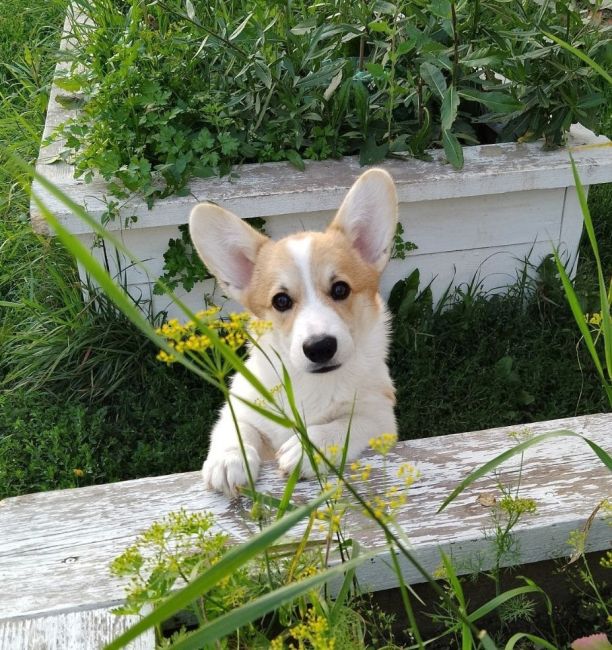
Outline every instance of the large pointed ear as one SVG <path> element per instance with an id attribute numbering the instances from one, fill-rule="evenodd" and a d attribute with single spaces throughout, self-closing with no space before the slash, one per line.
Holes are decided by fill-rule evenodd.
<path id="1" fill-rule="evenodd" d="M 329 228 L 342 230 L 365 261 L 373 265 L 379 272 L 384 269 L 389 259 L 393 238 L 396 232 L 398 203 L 395 185 L 391 176 L 383 169 L 370 169 L 360 176 L 349 191 Z"/>
<path id="2" fill-rule="evenodd" d="M 214 204 L 203 203 L 196 206 L 190 214 L 189 227 L 191 239 L 202 260 L 207 267 L 227 289 L 230 295 L 235 299 L 242 303 L 243 293 L 251 279 L 257 255 L 261 247 L 267 240 L 265 236 L 255 230 L 234 214 Z"/>

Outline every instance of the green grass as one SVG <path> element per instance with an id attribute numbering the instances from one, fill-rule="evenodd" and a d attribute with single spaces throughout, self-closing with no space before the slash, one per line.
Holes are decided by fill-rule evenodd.
<path id="1" fill-rule="evenodd" d="M 22 493 L 198 469 L 205 455 L 208 437 L 220 397 L 180 368 L 168 368 L 154 360 L 156 351 L 125 318 L 116 314 L 103 298 L 84 305 L 74 264 L 55 242 L 33 235 L 28 220 L 28 199 L 0 149 L 0 498 Z M 535 288 L 534 298 L 526 302 L 518 286 L 508 296 L 491 299 L 469 293 L 439 316 L 419 302 L 408 321 L 396 321 L 390 366 L 397 385 L 399 427 L 403 438 L 435 435 L 606 410 L 605 398 L 588 357 L 579 344 L 577 331 L 553 270 L 548 266 Z M 0 0 L 0 60 L 13 62 L 0 68 L 0 142 L 9 143 L 9 149 L 30 161 L 36 158 L 65 1 Z M 590 202 L 599 237 L 604 268 L 612 269 L 612 186 L 591 188 Z M 597 309 L 592 260 L 588 247 L 583 247 L 577 286 L 588 310 Z"/>
<path id="2" fill-rule="evenodd" d="M 579 337 L 574 322 L 558 287 L 546 287 L 542 281 L 538 289 L 546 292 L 524 305 L 517 291 L 489 299 L 482 296 L 462 301 L 433 319 L 427 314 L 421 315 L 409 324 L 397 324 L 398 341 L 392 351 L 391 366 L 397 389 L 397 412 L 401 437 L 407 439 L 558 418 L 607 410 L 607 401 L 585 349 L 575 352 Z"/>

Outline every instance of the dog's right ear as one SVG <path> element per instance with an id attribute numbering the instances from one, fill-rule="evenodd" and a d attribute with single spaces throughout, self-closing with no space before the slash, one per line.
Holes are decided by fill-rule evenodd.
<path id="1" fill-rule="evenodd" d="M 234 214 L 216 205 L 209 203 L 197 204 L 190 214 L 189 227 L 192 242 L 206 266 L 227 289 L 229 294 L 239 302 L 243 302 L 243 293 L 251 279 L 257 255 L 261 247 L 268 239 Z"/>

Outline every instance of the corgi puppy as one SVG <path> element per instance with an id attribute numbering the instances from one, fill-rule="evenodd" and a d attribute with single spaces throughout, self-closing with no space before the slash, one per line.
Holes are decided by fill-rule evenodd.
<path id="1" fill-rule="evenodd" d="M 380 169 L 369 169 L 357 179 L 325 232 L 302 232 L 274 241 L 253 229 L 238 217 L 215 204 L 198 204 L 190 214 L 190 237 L 201 258 L 229 294 L 257 318 L 273 323 L 258 341 L 262 349 L 252 348 L 246 366 L 269 390 L 281 383 L 281 359 L 290 376 L 296 401 L 311 440 L 321 452 L 333 446 L 341 451 L 349 435 L 347 460 L 355 459 L 376 435 L 396 432 L 394 389 L 386 363 L 388 344 L 388 312 L 378 291 L 379 279 L 388 261 L 397 224 L 397 195 L 391 175 Z M 262 459 L 271 449 L 282 472 L 288 474 L 301 462 L 301 477 L 312 477 L 315 473 L 295 432 L 271 421 L 235 398 L 232 404 L 253 481 L 257 477 Z M 233 415 L 226 403 L 213 429 L 207 458 L 202 469 L 206 487 L 232 496 L 248 481 Z M 246 379 L 238 373 L 231 382 L 231 393 L 253 403 L 261 397 Z"/>

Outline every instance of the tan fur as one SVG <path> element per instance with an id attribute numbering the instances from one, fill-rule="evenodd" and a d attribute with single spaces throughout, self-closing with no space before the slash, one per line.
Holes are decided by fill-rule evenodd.
<path id="1" fill-rule="evenodd" d="M 301 279 L 293 258 L 287 247 L 287 242 L 292 239 L 302 239 L 309 236 L 312 240 L 312 258 L 311 262 L 317 293 L 321 299 L 334 309 L 351 328 L 364 326 L 373 311 L 378 313 L 382 308 L 378 293 L 379 272 L 358 255 L 341 229 L 331 226 L 326 232 L 306 232 L 292 235 L 276 242 L 269 240 L 259 249 L 252 279 L 245 293 L 245 306 L 259 318 L 273 321 L 273 326 L 286 333 L 290 333 L 295 318 L 299 311 L 303 290 Z M 272 308 L 272 297 L 281 291 L 287 293 L 294 302 L 294 309 L 280 313 Z M 352 291 L 346 300 L 334 301 L 330 295 L 332 284 L 337 281 L 346 281 Z"/>

